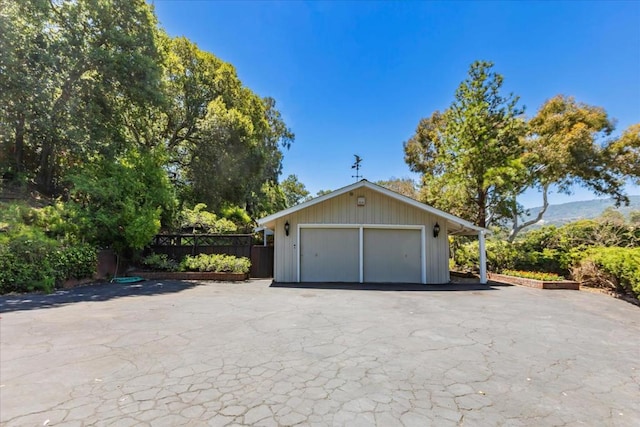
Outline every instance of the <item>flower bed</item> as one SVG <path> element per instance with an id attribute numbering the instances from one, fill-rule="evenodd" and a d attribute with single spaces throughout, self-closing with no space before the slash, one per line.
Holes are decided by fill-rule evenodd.
<path id="1" fill-rule="evenodd" d="M 488 273 L 488 278 L 494 281 L 516 285 L 524 286 L 541 289 L 559 289 L 580 290 L 580 285 L 578 282 L 566 280 L 540 280 L 522 277 L 517 277 L 504 274 Z"/>
<path id="2" fill-rule="evenodd" d="M 504 275 L 536 280 L 545 281 L 563 281 L 564 277 L 551 273 L 539 272 L 512 270 L 502 270 L 502 274 Z"/>
<path id="3" fill-rule="evenodd" d="M 144 259 L 142 263 L 144 267 L 152 269 L 154 271 L 135 271 L 130 274 L 151 280 L 202 280 L 225 281 L 241 281 L 249 279 L 250 260 L 246 258 L 233 256 L 224 254 L 200 254 L 196 256 L 186 256 L 179 264 L 169 258 L 164 254 L 152 254 Z"/>

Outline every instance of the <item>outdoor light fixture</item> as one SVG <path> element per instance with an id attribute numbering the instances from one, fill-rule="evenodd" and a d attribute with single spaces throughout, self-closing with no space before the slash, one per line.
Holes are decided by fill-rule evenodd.
<path id="1" fill-rule="evenodd" d="M 289 236 L 290 226 L 289 222 L 287 220 L 284 225 L 284 228 L 286 236 Z"/>
<path id="2" fill-rule="evenodd" d="M 437 221 L 433 228 L 433 234 L 434 238 L 437 238 L 440 232 L 440 227 Z"/>

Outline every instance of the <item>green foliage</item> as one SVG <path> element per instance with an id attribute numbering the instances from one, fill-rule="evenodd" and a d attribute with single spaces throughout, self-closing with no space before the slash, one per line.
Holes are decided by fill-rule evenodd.
<path id="1" fill-rule="evenodd" d="M 513 245 L 501 240 L 487 240 L 486 244 L 487 258 L 487 268 L 491 271 L 499 272 L 505 269 L 515 268 L 518 264 L 519 253 Z M 475 239 L 457 245 L 453 252 L 455 265 L 464 269 L 473 269 L 477 267 L 479 263 L 479 242 Z"/>
<path id="2" fill-rule="evenodd" d="M 388 180 L 377 181 L 376 184 L 415 200 L 419 198 L 417 189 L 416 188 L 416 183 L 413 179 L 409 178 L 397 178 L 393 177 Z"/>
<path id="3" fill-rule="evenodd" d="M 591 286 L 608 288 L 620 293 L 626 293 L 634 296 L 640 300 L 640 248 L 598 247 L 587 250 L 580 261 L 576 265 L 573 269 L 573 274 L 576 279 L 586 284 Z"/>
<path id="4" fill-rule="evenodd" d="M 3 73 L 0 90 L 0 115 L 2 147 L 12 152 L 10 169 L 16 172 L 25 172 L 37 182 L 41 191 L 49 195 L 61 190 L 69 170 L 97 155 L 109 157 L 118 155 L 125 145 L 135 143 L 135 137 L 129 133 L 129 127 L 138 121 L 138 111 L 150 110 L 161 101 L 160 82 L 160 58 L 156 41 L 156 21 L 150 6 L 143 0 L 79 1 L 57 1 L 26 0 L 2 2 L 0 50 L 0 67 Z"/>
<path id="5" fill-rule="evenodd" d="M 81 240 L 81 232 L 75 220 L 74 213 L 70 206 L 61 202 L 56 202 L 53 204 L 36 210 L 36 218 L 34 224 L 44 230 L 47 236 L 66 242 L 75 242 Z"/>
<path id="6" fill-rule="evenodd" d="M 632 125 L 624 131 L 620 138 L 610 141 L 605 148 L 605 153 L 610 165 L 614 166 L 619 174 L 631 178 L 636 185 L 640 185 L 640 122 Z"/>
<path id="7" fill-rule="evenodd" d="M 214 212 L 229 204 L 243 206 L 253 215 L 266 196 L 260 191 L 264 182 L 276 183 L 281 170 L 282 153 L 279 148 L 288 148 L 295 136 L 285 125 L 273 99 L 260 97 L 242 85 L 233 66 L 221 60 L 211 53 L 200 50 L 195 44 L 185 38 L 165 38 L 167 58 L 165 68 L 166 105 L 159 114 L 160 119 L 152 122 L 159 129 L 155 137 L 162 140 L 169 150 L 171 170 L 175 170 L 177 183 L 182 200 L 188 203 L 205 202 Z"/>
<path id="8" fill-rule="evenodd" d="M 214 254 L 210 255 L 204 254 L 200 254 L 196 256 L 186 256 L 182 261 L 180 265 L 180 271 L 222 272 L 237 273 L 248 273 L 251 265 L 250 259 L 243 257 L 236 257 L 231 255 L 219 254 Z"/>
<path id="9" fill-rule="evenodd" d="M 561 95 L 548 99 L 528 122 L 522 116 L 523 110 L 517 107 L 518 98 L 511 94 L 505 97 L 500 94 L 504 78 L 492 70 L 493 64 L 477 61 L 471 65 L 468 78 L 457 89 L 454 102 L 443 112 L 436 111 L 430 117 L 421 119 L 413 136 L 404 143 L 405 159 L 412 171 L 422 174 L 421 200 L 436 207 L 453 213 L 483 227 L 510 223 L 512 227 L 508 240 L 513 241 L 520 231 L 538 222 L 543 217 L 548 205 L 548 194 L 550 186 L 567 195 L 576 184 L 587 188 L 600 195 L 610 195 L 619 203 L 628 203 L 628 197 L 624 192 L 624 183 L 629 178 L 638 182 L 640 172 L 640 124 L 633 125 L 618 138 L 611 138 L 602 143 L 614 130 L 614 121 L 610 119 L 604 109 L 578 102 L 574 98 Z M 534 218 L 525 220 L 526 211 L 516 199 L 529 189 L 539 189 L 543 195 L 543 207 Z"/>
<path id="10" fill-rule="evenodd" d="M 267 181 L 262 184 L 259 192 L 261 196 L 256 198 L 257 202 L 252 206 L 252 214 L 256 218 L 260 218 L 266 216 L 284 209 L 287 207 L 286 197 L 281 187 L 272 181 Z"/>
<path id="11" fill-rule="evenodd" d="M 80 228 L 89 241 L 96 245 L 111 247 L 119 253 L 123 253 L 126 249 L 140 249 L 147 245 L 160 228 L 162 214 L 173 210 L 175 200 L 166 174 L 162 169 L 158 156 L 152 153 L 142 153 L 133 151 L 116 161 L 101 159 L 86 166 L 72 178 L 75 185 L 72 192 L 72 198 L 79 221 Z"/>
<path id="12" fill-rule="evenodd" d="M 251 224 L 252 220 L 246 211 L 246 210 L 238 206 L 231 205 L 223 207 L 220 212 L 223 217 L 228 220 L 235 224 L 239 227 L 243 227 L 245 228 Z"/>
<path id="13" fill-rule="evenodd" d="M 291 207 L 308 200 L 309 194 L 310 194 L 303 183 L 299 181 L 297 175 L 291 174 L 279 184 L 286 198 L 286 203 L 287 207 Z"/>
<path id="14" fill-rule="evenodd" d="M 502 240 L 500 236 L 495 236 L 487 241 L 487 266 L 490 271 L 501 272 L 509 269 L 545 273 L 551 273 L 567 277 L 571 274 L 580 278 L 586 277 L 587 284 L 610 281 L 623 284 L 607 286 L 615 290 L 632 289 L 634 285 L 625 285 L 625 283 L 634 283 L 628 272 L 630 264 L 622 264 L 621 258 L 613 257 L 617 253 L 629 253 L 636 254 L 640 244 L 640 227 L 630 220 L 626 223 L 621 216 L 609 212 L 595 220 L 580 220 L 560 227 L 550 226 L 532 230 L 522 235 L 512 244 Z M 475 269 L 478 264 L 478 243 L 476 239 L 454 238 L 452 246 L 453 258 L 458 269 Z M 615 279 L 606 279 L 606 274 L 615 275 Z M 591 275 L 597 279 L 590 279 Z"/>
<path id="15" fill-rule="evenodd" d="M 525 130 L 524 122 L 520 117 L 523 112 L 517 105 L 519 98 L 510 94 L 504 97 L 500 94 L 504 78 L 492 70 L 493 63 L 477 61 L 470 66 L 468 78 L 457 88 L 454 102 L 444 113 L 434 112 L 430 117 L 421 120 L 413 137 L 404 143 L 405 159 L 412 171 L 422 173 L 422 188 L 421 199 L 428 204 L 453 213 L 483 227 L 491 223 L 490 214 L 495 222 L 510 215 L 515 187 L 520 180 L 524 169 L 519 159 L 523 150 L 520 140 Z"/>
<path id="16" fill-rule="evenodd" d="M 169 271 L 177 271 L 180 265 L 175 261 L 171 259 L 165 254 L 158 254 L 154 253 L 149 255 L 142 259 L 141 264 L 145 267 L 152 270 Z"/>
<path id="17" fill-rule="evenodd" d="M 53 291 L 55 283 L 56 273 L 50 262 L 49 255 L 58 247 L 58 243 L 54 240 L 47 238 L 43 232 L 35 227 L 26 225 L 13 228 L 10 232 L 0 237 L 0 293 L 41 291 L 48 292 Z"/>
<path id="18" fill-rule="evenodd" d="M 6 229 L 25 226 L 31 226 L 36 227 L 45 233 L 47 237 L 66 242 L 74 242 L 79 240 L 79 230 L 77 225 L 73 216 L 73 211 L 65 204 L 61 202 L 56 202 L 52 205 L 47 206 L 40 208 L 34 208 L 22 202 L 16 202 L 7 204 L 0 203 L 0 229 Z"/>
<path id="19" fill-rule="evenodd" d="M 79 244 L 72 246 L 64 246 L 51 252 L 48 257 L 56 275 L 56 283 L 58 284 L 65 280 L 72 279 L 92 278 L 95 273 L 97 268 L 97 253 L 93 246 L 86 244 Z"/>
<path id="20" fill-rule="evenodd" d="M 232 233 L 237 231 L 237 227 L 234 222 L 226 218 L 218 218 L 216 214 L 211 212 L 207 211 L 207 205 L 200 203 L 193 207 L 193 209 L 185 208 L 180 212 L 180 225 L 183 230 L 190 229 L 192 233 L 220 234 L 223 233 Z"/>
<path id="21" fill-rule="evenodd" d="M 33 224 L 38 218 L 38 210 L 31 209 L 32 213 L 28 214 L 30 208 L 22 205 L 12 205 L 4 214 L 5 218 L 20 212 L 19 218 L 14 217 L 8 225 L 4 232 L 0 233 L 0 293 L 19 292 L 32 292 L 37 291 L 50 292 L 65 280 L 73 278 L 79 278 L 92 277 L 96 269 L 96 253 L 94 248 L 85 244 L 65 244 L 48 236 L 43 229 Z"/>
<path id="22" fill-rule="evenodd" d="M 554 274 L 548 273 L 525 271 L 504 269 L 501 274 L 517 277 L 537 280 L 544 281 L 563 281 L 564 277 Z"/>
<path id="23" fill-rule="evenodd" d="M 171 188 L 183 204 L 207 203 L 214 212 L 228 205 L 240 206 L 251 215 L 278 210 L 271 193 L 263 191 L 263 185 L 277 186 L 282 164 L 282 150 L 289 148 L 295 136 L 283 121 L 273 98 L 262 98 L 243 85 L 232 65 L 201 49 L 184 37 L 171 38 L 158 27 L 152 5 L 143 0 L 75 1 L 2 1 L 0 17 L 0 68 L 2 72 L 0 85 L 0 169 L 17 182 L 35 182 L 46 196 L 58 196 L 72 190 L 74 198 L 81 198 L 78 221 L 63 221 L 67 224 L 80 224 L 92 241 L 122 249 L 139 247 L 157 227 L 158 213 L 145 201 L 137 204 L 131 197 L 116 210 L 106 207 L 104 200 L 114 200 L 123 194 L 140 194 L 137 183 L 143 183 L 153 199 L 165 189 L 146 168 L 136 170 L 124 161 L 135 153 L 166 153 L 155 158 L 157 165 L 171 176 Z M 174 209 L 163 203 L 150 203 L 160 208 L 160 220 L 165 226 L 171 223 Z M 121 190 L 107 182 L 107 172 L 114 173 L 127 188 Z M 75 230 L 63 230 L 53 223 L 51 233 L 70 234 Z M 118 220 L 109 213 L 123 211 Z M 102 189 L 96 197 L 87 190 Z M 248 223 L 245 218 L 237 217 L 238 223 Z M 90 176 L 95 167 L 99 179 Z"/>

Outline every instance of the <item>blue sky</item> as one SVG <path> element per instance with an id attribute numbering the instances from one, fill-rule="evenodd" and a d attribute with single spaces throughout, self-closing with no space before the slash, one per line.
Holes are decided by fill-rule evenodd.
<path id="1" fill-rule="evenodd" d="M 181 1 L 157 0 L 153 2 L 161 24 L 171 36 L 184 35 L 204 49 L 233 64 L 244 84 L 262 96 L 274 97 L 285 120 L 296 134 L 296 142 L 285 152 L 283 177 L 295 173 L 314 195 L 319 189 L 336 189 L 353 182 L 351 166 L 354 153 L 363 157 L 362 173 L 370 182 L 399 176 L 417 178 L 405 164 L 402 145 L 413 133 L 420 119 L 449 106 L 459 83 L 464 80 L 470 64 L 477 59 L 495 62 L 495 70 L 505 76 L 504 90 L 519 95 L 528 115 L 532 116 L 545 100 L 557 94 L 573 95 L 580 101 L 604 107 L 617 122 L 617 133 L 640 120 L 640 1 L 503 2 L 337 2 L 265 2 Z M 577 188 L 573 196 L 551 195 L 551 203 L 595 198 L 591 193 Z M 541 205 L 541 198 L 532 191 L 521 200 L 526 207 Z M 640 194 L 640 187 L 629 186 L 629 194 Z"/>

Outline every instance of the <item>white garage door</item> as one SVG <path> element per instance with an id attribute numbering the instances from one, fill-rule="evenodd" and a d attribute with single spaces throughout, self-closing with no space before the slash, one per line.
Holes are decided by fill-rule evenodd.
<path id="1" fill-rule="evenodd" d="M 317 229 L 309 228 L 302 228 L 300 238 L 300 278 L 302 282 L 359 282 L 359 230 L 342 228 L 338 229 L 321 228 Z"/>
<path id="2" fill-rule="evenodd" d="M 422 283 L 422 234 L 420 229 L 370 228 L 364 226 L 362 232 L 362 255 L 360 252 L 360 230 L 356 228 L 301 228 L 300 241 L 300 282 L 346 282 L 357 283 L 361 281 L 360 270 L 360 257 L 362 256 L 362 281 L 372 283 Z"/>
<path id="3" fill-rule="evenodd" d="M 421 242 L 421 231 L 414 229 L 365 229 L 363 246 L 364 254 L 364 282 L 393 283 L 421 283 L 422 279 Z"/>

